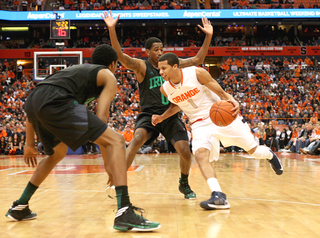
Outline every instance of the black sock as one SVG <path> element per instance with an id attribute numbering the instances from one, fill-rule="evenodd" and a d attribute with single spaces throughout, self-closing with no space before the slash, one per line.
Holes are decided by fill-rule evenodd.
<path id="1" fill-rule="evenodd" d="M 117 186 L 119 187 L 115 187 L 117 200 L 118 209 L 119 209 L 128 205 L 130 205 L 130 201 L 128 193 L 128 187 L 126 186 Z"/>
<path id="2" fill-rule="evenodd" d="M 29 182 L 26 187 L 24 191 L 21 196 L 17 202 L 19 203 L 17 204 L 28 204 L 28 200 L 29 201 L 31 197 L 35 192 L 38 188 L 38 187 L 34 185 L 30 182 Z"/>
<path id="3" fill-rule="evenodd" d="M 183 182 L 187 182 L 188 180 L 188 178 L 189 174 L 185 175 L 186 174 L 181 173 L 181 176 L 180 181 Z"/>

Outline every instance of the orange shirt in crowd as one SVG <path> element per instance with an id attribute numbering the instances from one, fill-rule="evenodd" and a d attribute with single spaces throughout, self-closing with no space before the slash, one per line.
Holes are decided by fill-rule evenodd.
<path id="1" fill-rule="evenodd" d="M 222 68 L 226 71 L 228 71 L 230 68 L 228 64 L 225 64 L 221 65 L 221 67 Z"/>
<path id="2" fill-rule="evenodd" d="M 6 75 L 2 74 L 0 74 L 0 82 L 5 81 L 7 79 Z"/>
<path id="3" fill-rule="evenodd" d="M 168 9 L 168 6 L 167 5 L 163 5 L 159 8 L 162 10 L 164 10 Z"/>
<path id="4" fill-rule="evenodd" d="M 298 138 L 299 136 L 298 131 L 292 131 L 292 135 L 291 140 L 295 139 L 293 138 Z"/>
<path id="5" fill-rule="evenodd" d="M 310 118 L 310 122 L 313 124 L 316 124 L 318 121 L 318 117 L 316 116 L 314 116 Z"/>
<path id="6" fill-rule="evenodd" d="M 263 138 L 261 139 L 266 140 L 266 134 L 265 130 L 261 136 L 261 134 L 259 130 L 258 130 L 256 134 L 256 136 L 258 139 Z"/>
<path id="7" fill-rule="evenodd" d="M 126 141 L 129 142 L 133 139 L 134 134 L 135 133 L 131 130 L 127 131 L 123 131 L 122 133 Z"/>
<path id="8" fill-rule="evenodd" d="M 2 130 L 0 133 L 0 138 L 3 137 L 7 137 L 7 133 L 6 130 Z"/>
<path id="9" fill-rule="evenodd" d="M 13 78 L 15 78 L 15 73 L 14 72 L 10 72 L 9 70 L 8 75 L 8 77 Z"/>
<path id="10" fill-rule="evenodd" d="M 294 70 L 295 76 L 296 78 L 300 77 L 300 75 L 301 69 L 298 67 L 297 66 Z"/>

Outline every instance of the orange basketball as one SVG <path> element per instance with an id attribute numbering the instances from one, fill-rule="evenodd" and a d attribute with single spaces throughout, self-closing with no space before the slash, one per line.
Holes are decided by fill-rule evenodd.
<path id="1" fill-rule="evenodd" d="M 235 115 L 235 117 L 231 114 L 235 113 L 230 110 L 235 107 L 234 106 L 232 103 L 226 101 L 226 100 L 222 100 L 213 104 L 210 110 L 210 117 L 213 123 L 218 126 L 223 127 L 230 125 L 234 120 L 236 117 Z"/>

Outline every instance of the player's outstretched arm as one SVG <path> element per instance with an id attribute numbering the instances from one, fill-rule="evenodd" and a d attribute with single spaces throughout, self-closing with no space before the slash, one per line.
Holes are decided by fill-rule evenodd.
<path id="1" fill-rule="evenodd" d="M 213 34 L 213 28 L 210 21 L 207 18 L 203 17 L 202 20 L 203 27 L 200 25 L 197 26 L 206 34 L 206 36 L 202 46 L 198 52 L 196 56 L 190 58 L 184 59 L 179 59 L 179 67 L 182 68 L 191 66 L 195 66 L 199 65 L 203 63 L 210 45 Z"/>
<path id="2" fill-rule="evenodd" d="M 152 117 L 151 122 L 153 126 L 155 126 L 159 123 L 160 123 L 164 120 L 174 115 L 180 111 L 181 111 L 180 107 L 177 105 L 172 103 L 170 106 L 163 114 L 159 115 L 152 115 Z M 166 98 L 167 96 L 161 85 L 160 90 L 161 92 Z"/>
<path id="3" fill-rule="evenodd" d="M 33 126 L 29 121 L 27 117 L 26 126 L 26 144 L 24 152 L 24 161 L 30 168 L 30 166 L 35 167 L 37 164 L 37 159 L 38 151 L 35 149 L 34 144 L 34 130 Z"/>
<path id="4" fill-rule="evenodd" d="M 239 104 L 233 97 L 233 96 L 223 90 L 219 84 L 216 80 L 212 78 L 209 72 L 202 68 L 197 68 L 196 71 L 197 78 L 199 82 L 207 87 L 213 92 L 219 96 L 222 100 L 226 100 L 230 102 L 234 105 L 234 108 L 230 110 L 233 111 L 234 111 L 233 116 L 235 116 L 239 114 Z"/>
<path id="5" fill-rule="evenodd" d="M 117 38 L 116 31 L 116 25 L 119 19 L 120 15 L 120 13 L 115 20 L 113 17 L 111 11 L 109 11 L 109 15 L 107 11 L 104 11 L 102 17 L 104 21 L 108 27 L 110 38 L 112 46 L 115 50 L 117 53 L 119 60 L 126 68 L 134 71 L 137 75 L 138 81 L 142 78 L 143 81 L 145 70 L 146 72 L 146 66 L 143 60 L 133 58 L 126 54 L 122 52 L 120 44 Z M 144 75 L 139 75 L 142 74 Z"/>

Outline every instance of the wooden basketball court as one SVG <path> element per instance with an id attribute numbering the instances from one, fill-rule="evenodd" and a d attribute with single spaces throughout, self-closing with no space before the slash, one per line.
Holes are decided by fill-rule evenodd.
<path id="1" fill-rule="evenodd" d="M 150 233 L 134 232 L 120 232 L 112 229 L 116 208 L 116 200 L 108 198 L 106 190 L 107 175 L 104 171 L 101 155 L 69 155 L 58 165 L 34 195 L 30 202 L 30 209 L 38 214 L 38 219 L 21 222 L 14 222 L 4 216 L 14 200 L 18 199 L 34 171 L 25 165 L 21 156 L 0 156 L 0 197 L 1 201 L 0 212 L 0 238 L 13 237 L 98 237 L 167 238 L 244 237 L 248 238 L 267 237 L 320 237 L 320 157 L 285 153 L 278 153 L 284 167 L 284 174 L 279 176 L 274 173 L 266 160 L 255 160 L 247 154 L 235 153 L 221 154 L 219 162 L 214 162 L 222 189 L 227 195 L 231 206 L 230 210 L 207 211 L 200 208 L 199 202 L 209 199 L 210 191 L 194 159 L 192 166 L 190 179 L 191 188 L 197 193 L 197 200 L 185 200 L 178 190 L 179 168 L 179 157 L 175 154 L 147 155 L 137 155 L 133 165 L 128 173 L 129 191 L 132 203 L 136 206 L 146 209 L 146 218 L 162 223 L 161 229 Z"/>

